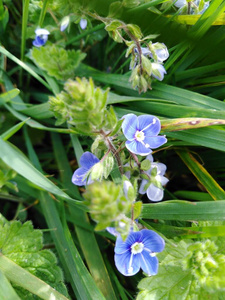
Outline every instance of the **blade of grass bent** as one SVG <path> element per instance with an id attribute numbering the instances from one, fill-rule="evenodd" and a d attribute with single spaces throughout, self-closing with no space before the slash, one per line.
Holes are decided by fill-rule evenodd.
<path id="1" fill-rule="evenodd" d="M 221 200 L 225 199 L 225 192 L 206 170 L 189 152 L 185 150 L 179 150 L 181 151 L 177 151 L 177 153 L 189 169 L 197 179 L 204 187 L 212 197 L 215 200 Z"/>

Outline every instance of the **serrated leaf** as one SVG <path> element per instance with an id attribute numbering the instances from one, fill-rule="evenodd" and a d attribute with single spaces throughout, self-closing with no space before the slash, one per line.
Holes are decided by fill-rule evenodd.
<path id="1" fill-rule="evenodd" d="M 133 213 L 134 217 L 132 218 L 136 219 L 140 216 L 142 207 L 142 202 L 140 201 L 138 201 L 134 203 L 133 209 Z"/>
<path id="2" fill-rule="evenodd" d="M 159 271 L 157 275 L 150 277 L 144 279 L 139 282 L 138 288 L 142 291 L 137 295 L 137 300 L 159 299 L 168 300 L 172 300 L 177 299 L 182 300 L 186 300 L 188 295 L 191 284 L 192 276 L 190 271 L 183 271 L 181 267 L 177 266 L 159 266 Z"/>
<path id="3" fill-rule="evenodd" d="M 38 230 L 34 230 L 32 225 L 30 221 L 23 224 L 18 221 L 6 222 L 0 225 L 0 243 L 1 253 L 6 257 L 24 269 L 37 277 L 41 279 L 65 295 L 67 295 L 66 288 L 63 283 L 63 277 L 61 269 L 56 265 L 57 260 L 53 252 L 49 250 L 42 250 L 43 246 L 43 236 L 42 231 Z M 25 290 L 24 292 L 26 295 L 27 293 Z"/>
<path id="4" fill-rule="evenodd" d="M 104 178 L 107 179 L 113 168 L 114 164 L 114 160 L 111 153 L 104 159 L 103 164 L 103 170 Z"/>
<path id="5" fill-rule="evenodd" d="M 67 80 L 67 79 L 75 76 L 75 70 L 83 59 L 85 58 L 86 54 L 80 51 L 70 50 L 65 50 L 65 49 L 55 45 L 48 45 L 44 47 L 39 48 L 34 48 L 31 53 L 32 57 L 37 65 L 42 69 L 46 71 L 49 75 L 54 77 L 60 80 Z"/>

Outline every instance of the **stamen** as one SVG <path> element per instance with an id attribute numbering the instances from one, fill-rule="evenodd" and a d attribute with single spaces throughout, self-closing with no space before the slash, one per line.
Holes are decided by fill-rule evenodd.
<path id="1" fill-rule="evenodd" d="M 148 125 L 143 129 L 141 130 L 143 131 L 149 128 L 150 126 L 155 124 L 156 122 L 156 118 L 153 118 L 152 124 L 151 122 L 149 125 Z"/>
<path id="2" fill-rule="evenodd" d="M 131 255 L 128 268 L 128 273 L 132 273 L 133 271 L 133 267 L 131 266 L 133 261 L 133 253 L 131 253 Z"/>

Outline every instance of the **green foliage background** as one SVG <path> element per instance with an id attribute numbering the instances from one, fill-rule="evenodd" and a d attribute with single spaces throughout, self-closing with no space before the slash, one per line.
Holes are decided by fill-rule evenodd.
<path id="1" fill-rule="evenodd" d="M 223 300 L 224 296 L 225 191 L 225 131 L 225 94 L 224 29 L 225 3 L 221 0 L 212 0 L 209 7 L 203 15 L 180 15 L 174 7 L 172 1 L 98 0 L 88 1 L 44 0 L 0 1 L 0 85 L 2 93 L 0 97 L 0 210 L 1 214 L 0 231 L 0 295 L 9 295 L 10 299 L 50 299 L 51 292 L 56 299 L 134 299 L 143 300 L 154 299 Z M 166 250 L 158 256 L 160 261 L 159 272 L 156 276 L 148 278 L 140 273 L 131 278 L 122 276 L 115 268 L 113 258 L 114 238 L 105 231 L 94 232 L 95 223 L 90 219 L 82 202 L 82 190 L 71 183 L 72 172 L 79 166 L 79 160 L 83 152 L 91 149 L 92 137 L 79 135 L 68 123 L 56 123 L 48 101 L 49 97 L 55 96 L 62 91 L 65 81 L 70 78 L 74 80 L 76 76 L 92 78 L 95 84 L 105 90 L 110 87 L 106 103 L 113 106 L 118 119 L 128 113 L 155 115 L 161 119 L 162 131 L 169 138 L 164 150 L 155 153 L 155 159 L 166 164 L 170 181 L 166 188 L 164 201 L 160 203 L 149 203 L 145 201 L 139 220 L 142 225 L 161 234 L 166 240 Z M 155 35 L 156 40 L 167 45 L 170 55 L 165 64 L 167 74 L 162 82 L 153 81 L 151 90 L 141 94 L 134 90 L 129 82 L 130 72 L 129 67 L 130 59 L 125 57 L 126 45 L 108 35 L 104 22 L 107 17 L 139 26 L 144 36 Z M 33 47 L 34 31 L 38 26 L 50 30 L 49 40 L 45 46 L 39 49 Z M 69 27 L 64 33 L 60 32 L 60 21 L 69 13 L 71 18 Z M 80 18 L 86 18 L 89 23 L 84 31 L 79 26 Z M 95 141 L 94 152 L 101 148 L 101 141 Z M 197 273 L 204 261 L 205 268 L 201 274 Z M 213 279 L 213 283 L 208 279 L 207 270 Z M 117 180 L 117 175 L 113 172 L 112 177 Z"/>

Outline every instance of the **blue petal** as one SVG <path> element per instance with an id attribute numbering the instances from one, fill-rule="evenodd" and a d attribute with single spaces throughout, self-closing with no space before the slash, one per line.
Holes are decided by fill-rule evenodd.
<path id="1" fill-rule="evenodd" d="M 141 237 L 142 236 L 140 232 L 130 232 L 130 233 L 125 241 L 124 242 L 120 235 L 118 237 L 116 241 L 115 248 L 114 250 L 116 254 L 122 254 L 128 251 L 130 252 L 130 249 L 132 245 L 136 242 L 140 241 Z"/>
<path id="2" fill-rule="evenodd" d="M 164 195 L 164 190 L 159 188 L 160 187 L 157 187 L 153 184 L 151 183 L 147 190 L 147 197 L 152 201 L 157 202 L 162 200 Z"/>
<path id="3" fill-rule="evenodd" d="M 163 251 L 164 247 L 165 247 L 165 243 L 163 239 L 155 232 L 151 230 L 144 229 L 140 231 L 142 235 L 142 239 L 141 240 L 144 245 L 144 249 L 147 250 L 149 250 L 151 252 L 159 252 Z"/>
<path id="4" fill-rule="evenodd" d="M 135 140 L 131 141 L 126 141 L 125 146 L 126 144 L 127 149 L 131 152 L 135 154 L 138 154 L 144 156 L 149 154 L 153 151 L 149 148 L 145 147 L 142 143 Z"/>
<path id="5" fill-rule="evenodd" d="M 141 254 L 140 252 L 140 266 L 143 271 L 149 275 L 156 275 L 158 271 L 158 261 L 157 257 L 152 257 L 147 251 L 143 250 Z"/>
<path id="6" fill-rule="evenodd" d="M 130 266 L 131 254 L 130 252 L 126 252 L 128 253 L 120 254 L 115 254 L 114 258 L 115 260 L 115 264 L 120 273 L 121 273 L 125 276 L 132 276 L 136 274 L 140 269 L 140 255 L 133 255 L 132 262 Z M 129 269 L 129 267 L 132 267 L 132 269 Z"/>
<path id="7" fill-rule="evenodd" d="M 90 152 L 87 152 L 83 153 L 83 154 L 80 159 L 80 165 L 85 168 L 89 170 L 90 169 L 97 163 L 99 162 L 99 160 L 95 155 Z"/>
<path id="8" fill-rule="evenodd" d="M 82 186 L 86 184 L 87 178 L 84 178 L 85 176 L 88 171 L 88 169 L 83 167 L 79 168 L 73 173 L 72 179 L 72 183 L 79 186 Z"/>
<path id="9" fill-rule="evenodd" d="M 124 120 L 122 124 L 122 129 L 125 136 L 128 140 L 133 140 L 135 136 L 135 134 L 137 130 L 138 119 L 136 115 L 132 114 L 128 114 L 124 116 L 123 115 Z"/>
<path id="10" fill-rule="evenodd" d="M 146 136 L 144 140 L 144 143 L 148 144 L 151 149 L 154 149 L 159 147 L 167 142 L 167 138 L 166 140 L 165 136 L 151 136 L 153 137 Z"/>
<path id="11" fill-rule="evenodd" d="M 37 47 L 40 47 L 42 46 L 46 43 L 47 39 L 46 41 L 38 36 L 37 35 L 34 41 L 33 40 L 33 45 Z"/>
<path id="12" fill-rule="evenodd" d="M 157 136 L 159 133 L 161 129 L 161 124 L 158 118 L 154 117 L 153 121 L 150 124 L 149 122 L 149 126 L 144 127 L 142 131 L 143 131 L 145 136 Z"/>
<path id="13" fill-rule="evenodd" d="M 142 115 L 138 117 L 138 129 L 143 131 L 145 134 L 145 135 L 149 135 L 153 136 L 158 134 L 161 128 L 160 122 L 158 118 L 154 116 L 150 115 Z M 150 134 L 146 134 L 148 133 L 149 133 L 149 128 L 152 128 L 152 131 L 150 131 Z M 158 131 L 157 133 L 156 128 Z M 159 131 L 158 129 L 159 127 Z M 146 133 L 145 131 L 146 129 Z M 155 132 L 156 130 L 156 133 Z"/>

